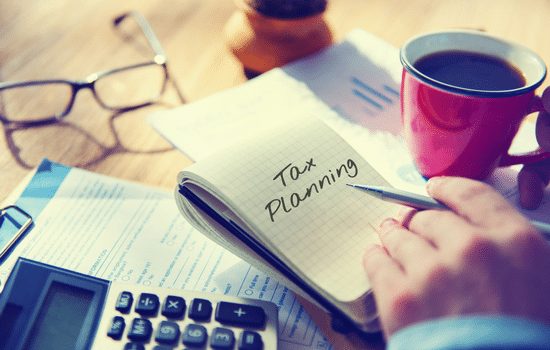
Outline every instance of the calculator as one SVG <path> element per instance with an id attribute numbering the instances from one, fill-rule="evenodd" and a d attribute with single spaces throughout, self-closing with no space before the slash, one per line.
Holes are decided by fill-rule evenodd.
<path id="1" fill-rule="evenodd" d="M 19 258 L 13 269 L 0 297 L 0 350 L 58 350 L 69 349 L 120 350 L 217 349 L 250 350 L 277 349 L 278 309 L 272 302 L 226 296 L 221 294 L 155 287 L 145 287 L 141 285 L 105 280 L 23 258 Z"/>

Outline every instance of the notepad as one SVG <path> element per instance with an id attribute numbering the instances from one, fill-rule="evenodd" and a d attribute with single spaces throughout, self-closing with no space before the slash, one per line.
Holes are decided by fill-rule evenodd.
<path id="1" fill-rule="evenodd" d="M 334 131 L 317 117 L 289 118 L 227 150 L 213 155 L 188 167 L 180 173 L 176 196 L 180 209 L 189 221 L 209 236 L 248 261 L 270 272 L 331 312 L 340 314 L 361 328 L 376 327 L 368 324 L 377 317 L 370 293 L 370 285 L 362 266 L 363 249 L 370 243 L 379 241 L 374 227 L 385 217 L 394 213 L 397 206 L 371 198 L 347 186 L 350 182 L 388 185 L 384 178 Z"/>

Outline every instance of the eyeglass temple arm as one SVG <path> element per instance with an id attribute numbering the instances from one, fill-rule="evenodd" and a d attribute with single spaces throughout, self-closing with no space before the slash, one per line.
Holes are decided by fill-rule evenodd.
<path id="1" fill-rule="evenodd" d="M 135 11 L 131 11 L 123 14 L 117 17 L 113 20 L 113 24 L 118 27 L 118 25 L 128 17 L 132 17 L 136 22 L 142 31 L 146 38 L 151 48 L 155 54 L 155 59 L 160 56 L 160 60 L 161 58 L 166 65 L 167 57 L 157 37 L 153 31 L 150 25 L 144 17 L 140 13 Z M 169 71 L 167 65 L 166 68 L 170 77 L 170 80 L 175 89 L 179 99 L 180 99 L 181 103 L 185 103 L 186 101 L 183 95 L 179 86 Z"/>
<path id="2" fill-rule="evenodd" d="M 113 24 L 118 27 L 126 18 L 131 17 L 135 20 L 138 25 L 145 36 L 150 46 L 155 54 L 166 58 L 166 55 L 158 39 L 147 21 L 140 13 L 135 11 L 130 11 L 132 12 L 125 13 L 117 17 L 113 20 Z"/>

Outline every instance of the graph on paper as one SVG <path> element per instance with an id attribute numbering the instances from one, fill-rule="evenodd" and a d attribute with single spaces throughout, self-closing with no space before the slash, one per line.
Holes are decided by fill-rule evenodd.
<path id="1" fill-rule="evenodd" d="M 399 102 L 399 92 L 394 87 L 384 84 L 377 86 L 371 83 L 368 83 L 357 77 L 351 77 L 350 82 L 352 94 L 366 104 L 364 105 L 364 111 L 371 115 L 375 115 L 379 111 L 385 110 L 388 106 L 392 106 Z"/>

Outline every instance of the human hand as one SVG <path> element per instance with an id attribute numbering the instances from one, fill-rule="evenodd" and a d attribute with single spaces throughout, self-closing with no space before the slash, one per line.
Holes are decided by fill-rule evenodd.
<path id="1" fill-rule="evenodd" d="M 399 329 L 414 323 L 440 317 L 477 314 L 500 314 L 529 318 L 550 324 L 550 304 L 547 299 L 550 294 L 550 246 L 529 222 L 509 203 L 489 186 L 483 183 L 468 179 L 451 177 L 430 178 L 427 189 L 431 196 L 448 206 L 451 210 L 406 211 L 400 219 L 386 219 L 380 226 L 379 234 L 382 246 L 374 245 L 365 251 L 364 266 L 373 289 L 384 334 L 388 338 Z"/>
<path id="2" fill-rule="evenodd" d="M 543 197 L 544 191 L 550 180 L 550 158 L 541 162 L 524 166 L 518 175 L 518 182 L 520 198 L 520 202 L 523 207 L 527 209 L 536 209 L 540 204 Z M 539 112 L 537 119 L 536 130 L 536 136 L 540 147 L 546 151 L 550 151 L 550 87 L 547 87 L 542 95 L 542 100 L 544 111 Z"/>

